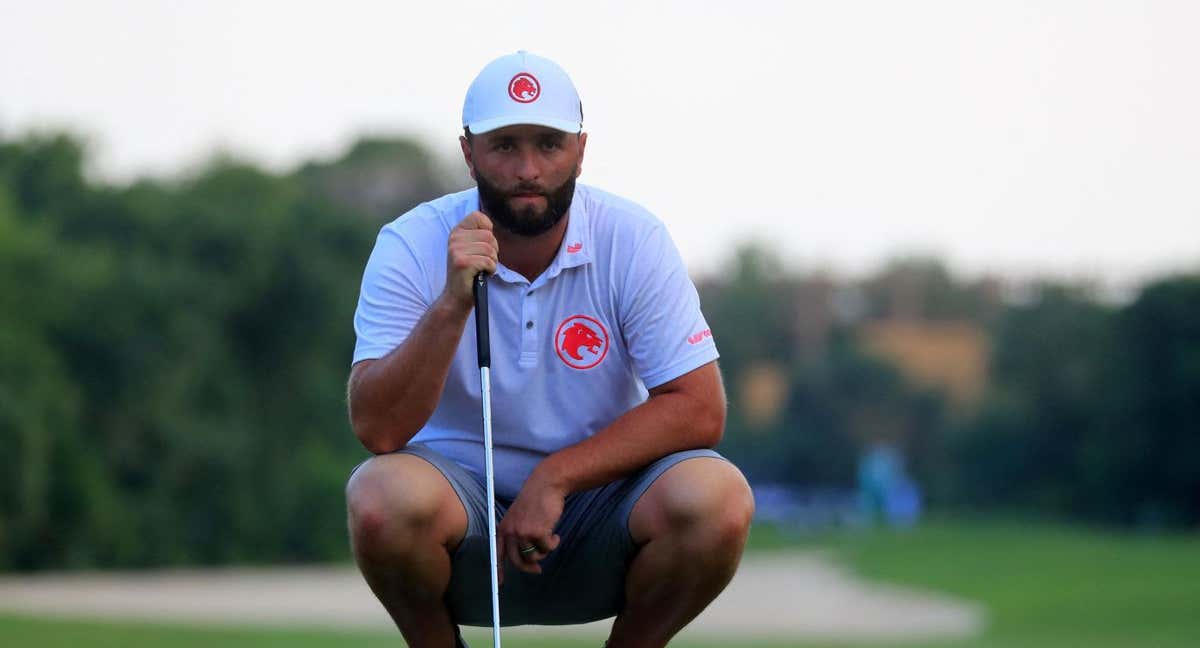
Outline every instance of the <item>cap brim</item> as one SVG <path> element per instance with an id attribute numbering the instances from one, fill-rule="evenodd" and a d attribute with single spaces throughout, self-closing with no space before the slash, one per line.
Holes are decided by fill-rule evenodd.
<path id="1" fill-rule="evenodd" d="M 577 133 L 581 131 L 581 124 L 577 122 L 534 116 L 513 115 L 474 122 L 466 125 L 472 134 L 480 134 L 501 128 L 514 125 L 538 125 L 569 133 Z"/>

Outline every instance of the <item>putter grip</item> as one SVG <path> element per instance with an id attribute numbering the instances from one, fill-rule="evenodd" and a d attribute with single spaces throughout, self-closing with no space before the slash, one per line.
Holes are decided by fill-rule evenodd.
<path id="1" fill-rule="evenodd" d="M 476 275 L 473 288 L 475 308 L 478 367 L 490 367 L 490 349 L 487 288 L 487 273 L 481 272 Z"/>

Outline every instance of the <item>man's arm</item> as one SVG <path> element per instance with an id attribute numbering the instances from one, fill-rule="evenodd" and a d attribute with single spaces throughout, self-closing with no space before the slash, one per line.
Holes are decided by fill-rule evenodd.
<path id="1" fill-rule="evenodd" d="M 440 297 L 421 319 L 404 343 L 379 360 L 365 360 L 353 365 L 348 386 L 348 401 L 351 423 L 356 436 L 369 451 L 378 455 L 403 448 L 433 414 L 448 375 L 451 362 L 471 311 Z"/>
<path id="2" fill-rule="evenodd" d="M 529 481 L 571 493 L 596 487 L 626 476 L 671 453 L 691 449 L 715 447 L 723 435 L 726 411 L 726 400 L 717 363 L 713 361 L 651 390 L 649 398 L 591 437 L 548 456 L 535 470 Z"/>
<path id="3" fill-rule="evenodd" d="M 649 398 L 591 437 L 550 455 L 540 463 L 524 484 L 518 497 L 501 522 L 498 532 L 498 555 L 505 556 L 518 568 L 531 573 L 542 572 L 538 562 L 557 547 L 560 538 L 552 532 L 561 515 L 566 495 L 599 486 L 630 474 L 671 453 L 691 449 L 714 447 L 722 438 L 725 422 L 726 400 L 717 363 L 713 361 L 651 390 Z M 520 548 L 530 546 L 537 548 L 531 553 L 521 553 Z"/>
<path id="4" fill-rule="evenodd" d="M 358 439 L 370 451 L 377 454 L 387 453 L 404 447 L 433 414 L 449 373 L 449 369 L 473 306 L 472 283 L 477 272 L 495 272 L 498 250 L 490 220 L 479 211 L 466 217 L 450 234 L 447 255 L 447 279 L 445 289 L 401 344 L 379 360 L 364 360 L 354 365 L 348 382 L 347 397 L 352 427 Z"/>

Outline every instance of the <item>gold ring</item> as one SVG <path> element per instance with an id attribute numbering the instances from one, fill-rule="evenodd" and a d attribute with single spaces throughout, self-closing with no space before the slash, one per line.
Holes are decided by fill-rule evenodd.
<path id="1" fill-rule="evenodd" d="M 531 544 L 526 546 L 519 548 L 519 553 L 523 555 L 527 555 L 537 552 L 537 547 Z"/>

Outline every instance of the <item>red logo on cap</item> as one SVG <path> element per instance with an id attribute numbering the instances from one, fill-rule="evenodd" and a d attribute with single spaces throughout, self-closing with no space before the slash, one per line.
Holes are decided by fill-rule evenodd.
<path id="1" fill-rule="evenodd" d="M 564 363 L 573 368 L 581 370 L 589 369 L 599 364 L 607 354 L 609 343 L 607 330 L 597 319 L 583 315 L 575 315 L 562 320 L 555 333 L 555 346 L 557 354 Z"/>
<path id="2" fill-rule="evenodd" d="M 530 103 L 536 100 L 540 95 L 540 84 L 534 76 L 526 72 L 522 72 L 514 76 L 510 81 L 508 87 L 508 91 L 511 98 L 516 101 L 522 103 Z"/>

